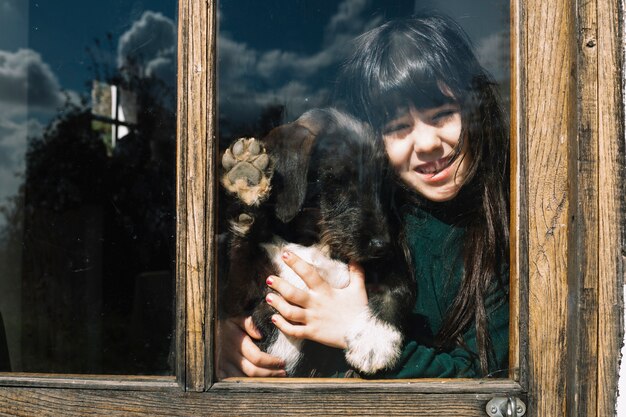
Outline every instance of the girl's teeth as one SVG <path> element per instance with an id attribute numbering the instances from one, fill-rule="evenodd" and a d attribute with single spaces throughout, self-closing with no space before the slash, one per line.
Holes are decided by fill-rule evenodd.
<path id="1" fill-rule="evenodd" d="M 435 174 L 439 172 L 445 168 L 448 161 L 447 157 L 442 159 L 429 163 L 425 166 L 420 167 L 419 166 L 418 171 L 423 174 Z"/>
<path id="2" fill-rule="evenodd" d="M 423 174 L 434 174 L 438 172 L 443 169 L 445 165 L 445 161 L 441 160 L 438 160 L 421 167 L 418 168 L 418 171 Z"/>

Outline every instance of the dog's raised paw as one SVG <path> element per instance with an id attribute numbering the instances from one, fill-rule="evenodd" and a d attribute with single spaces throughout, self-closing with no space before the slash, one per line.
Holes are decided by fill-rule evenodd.
<path id="1" fill-rule="evenodd" d="M 270 158 L 261 142 L 254 138 L 241 138 L 232 143 L 222 156 L 222 166 L 224 170 L 221 181 L 226 190 L 236 195 L 241 201 L 250 206 L 257 205 L 264 201 L 269 196 L 271 179 L 273 172 L 273 167 Z"/>

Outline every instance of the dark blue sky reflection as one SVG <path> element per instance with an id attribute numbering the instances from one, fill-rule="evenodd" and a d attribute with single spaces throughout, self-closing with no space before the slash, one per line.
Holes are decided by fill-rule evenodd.
<path id="1" fill-rule="evenodd" d="M 92 1 L 76 0 L 64 0 L 60 2 L 30 1 L 29 28 L 29 47 L 41 53 L 44 59 L 58 76 L 63 88 L 79 90 L 83 88 L 85 80 L 89 80 L 92 75 L 88 69 L 89 61 L 84 52 L 86 46 L 94 47 L 94 38 L 104 41 L 107 33 L 113 34 L 113 47 L 118 46 L 121 35 L 129 31 L 134 23 L 140 21 L 146 11 L 158 12 L 174 22 L 177 3 L 173 0 L 128 1 L 124 0 Z M 103 42 L 103 53 L 108 52 L 106 42 Z M 115 64 L 115 56 L 110 56 L 110 64 Z"/>
<path id="2" fill-rule="evenodd" d="M 241 135 L 263 135 L 268 128 L 277 123 L 293 120 L 309 108 L 326 105 L 338 68 L 346 55 L 349 41 L 365 31 L 389 19 L 408 16 L 420 9 L 438 9 L 448 14 L 460 23 L 473 41 L 478 58 L 502 85 L 503 94 L 508 96 L 509 62 L 509 4 L 500 0 L 477 0 L 469 2 L 464 0 L 345 0 L 339 1 L 323 0 L 219 0 L 218 66 L 220 137 L 225 143 Z"/>
<path id="3" fill-rule="evenodd" d="M 48 1 L 0 0 L 0 156 L 0 205 L 17 192 L 23 171 L 27 138 L 40 135 L 44 127 L 68 101 L 77 104 L 84 98 L 89 106 L 91 83 L 94 79 L 105 79 L 131 58 L 138 62 L 144 75 L 158 77 L 174 89 L 176 81 L 176 24 L 177 0 L 122 0 L 92 1 L 76 0 Z M 106 39 L 110 32 L 111 40 Z M 3 221 L 0 216 L 0 228 Z"/>
<path id="4" fill-rule="evenodd" d="M 508 3 L 500 0 L 311 0 L 219 0 L 219 101 L 220 135 L 225 137 L 258 128 L 261 119 L 281 108 L 283 121 L 294 119 L 309 108 L 323 105 L 331 90 L 336 70 L 342 59 L 347 42 L 355 36 L 387 19 L 409 15 L 420 8 L 438 8 L 451 15 L 466 29 L 475 44 L 477 54 L 483 63 L 505 87 L 508 81 L 508 50 L 509 12 Z M 89 97 L 91 79 L 103 77 L 106 69 L 115 70 L 130 56 L 139 61 L 144 72 L 161 77 L 175 89 L 176 0 L 113 0 L 97 2 L 80 0 L 66 0 L 55 2 L 12 0 L 0 0 L 0 156 L 0 203 L 15 192 L 18 182 L 15 173 L 22 172 L 26 138 L 39 134 L 47 122 L 67 100 L 79 102 L 81 97 Z M 112 34 L 111 42 L 107 41 L 107 32 Z"/>

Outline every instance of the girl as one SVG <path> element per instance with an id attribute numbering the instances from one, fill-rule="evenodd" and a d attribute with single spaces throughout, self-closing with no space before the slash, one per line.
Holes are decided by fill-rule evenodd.
<path id="1" fill-rule="evenodd" d="M 371 124 L 382 139 L 396 178 L 395 208 L 404 230 L 403 239 L 408 249 L 417 287 L 411 330 L 407 335 L 404 350 L 397 366 L 378 376 L 400 378 L 493 376 L 507 367 L 508 341 L 508 203 L 509 197 L 508 128 L 492 82 L 473 54 L 468 38 L 460 27 L 446 16 L 429 13 L 383 24 L 357 38 L 354 52 L 339 77 L 337 102 L 347 110 Z M 291 253 L 284 253 L 284 260 L 307 284 L 309 292 L 294 288 L 279 277 L 269 277 L 267 283 L 275 292 L 266 299 L 278 312 L 273 318 L 275 325 L 287 335 L 313 340 L 349 352 L 353 324 L 368 305 L 363 273 L 358 265 L 351 265 L 351 283 L 346 289 L 332 289 L 320 278 L 315 269 Z M 247 318 L 222 325 L 222 335 L 230 349 L 221 356 L 220 375 L 284 376 L 280 360 L 259 351 L 251 340 L 260 336 Z"/>

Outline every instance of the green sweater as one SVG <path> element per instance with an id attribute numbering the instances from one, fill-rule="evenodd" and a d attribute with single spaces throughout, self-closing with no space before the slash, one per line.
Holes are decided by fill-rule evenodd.
<path id="1" fill-rule="evenodd" d="M 448 224 L 429 213 L 417 208 L 411 208 L 405 218 L 405 224 L 417 282 L 417 294 L 408 336 L 397 367 L 381 376 L 388 378 L 468 377 L 480 376 L 477 355 L 472 355 L 464 347 L 457 347 L 449 351 L 438 351 L 432 347 L 433 336 L 438 333 L 448 308 L 454 299 L 460 285 L 463 270 L 462 249 L 464 229 Z M 502 289 L 498 289 L 487 298 L 486 305 L 488 320 L 488 329 L 495 354 L 496 364 L 491 366 L 490 373 L 508 368 L 509 303 L 508 298 Z M 466 347 L 476 354 L 476 340 L 475 327 L 472 325 L 463 336 Z"/>

